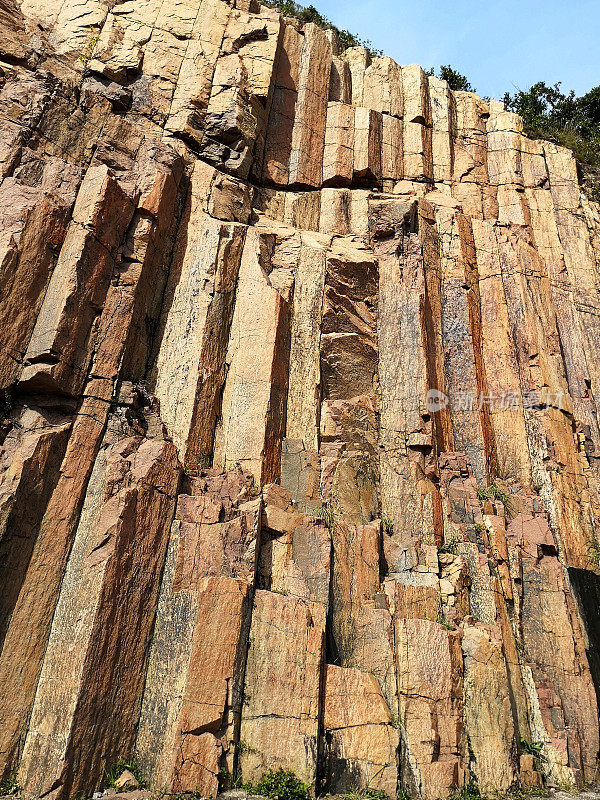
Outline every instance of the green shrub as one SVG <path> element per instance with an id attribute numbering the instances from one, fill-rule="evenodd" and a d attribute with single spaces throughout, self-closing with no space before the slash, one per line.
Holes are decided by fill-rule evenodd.
<path id="1" fill-rule="evenodd" d="M 534 756 L 537 767 L 545 758 L 543 754 L 544 743 L 540 741 L 530 741 L 520 738 L 519 745 L 521 752 Z"/>
<path id="2" fill-rule="evenodd" d="M 478 800 L 482 797 L 478 786 L 475 781 L 472 780 L 463 787 L 452 789 L 448 797 L 448 800 Z"/>
<path id="3" fill-rule="evenodd" d="M 366 798 L 369 800 L 388 800 L 388 797 L 385 791 L 372 788 L 367 788 L 362 791 L 362 797 Z"/>
<path id="4" fill-rule="evenodd" d="M 584 95 L 577 97 L 573 91 L 566 94 L 562 92 L 560 83 L 549 86 L 542 82 L 538 82 L 525 91 L 519 89 L 515 94 L 506 93 L 503 99 L 507 108 L 521 115 L 526 133 L 532 138 L 548 140 L 571 150 L 581 166 L 584 187 L 591 198 L 600 201 L 600 86 L 594 88 Z"/>
<path id="5" fill-rule="evenodd" d="M 459 540 L 455 537 L 450 537 L 444 541 L 439 549 L 439 553 L 457 555 Z"/>
<path id="6" fill-rule="evenodd" d="M 334 529 L 336 522 L 337 512 L 336 507 L 326 502 L 321 505 L 314 508 L 313 513 L 314 517 L 323 521 L 330 530 Z"/>
<path id="7" fill-rule="evenodd" d="M 331 29 L 336 33 L 343 51 L 354 46 L 361 46 L 365 47 L 371 57 L 381 56 L 383 51 L 375 49 L 370 41 L 364 40 L 344 29 L 341 29 L 334 25 L 328 18 L 324 16 L 312 5 L 305 7 L 291 0 L 266 0 L 266 4 L 278 10 L 285 16 L 294 17 L 305 23 L 313 23 L 323 29 Z"/>
<path id="8" fill-rule="evenodd" d="M 388 796 L 385 791 L 367 787 L 363 789 L 358 789 L 358 787 L 354 787 L 347 793 L 340 796 L 346 800 L 389 800 Z"/>
<path id="9" fill-rule="evenodd" d="M 304 783 L 290 770 L 284 770 L 281 767 L 276 770 L 269 770 L 254 786 L 244 787 L 250 792 L 268 797 L 274 800 L 306 800 L 308 797 L 309 785 Z"/>
<path id="10" fill-rule="evenodd" d="M 488 488 L 478 488 L 477 493 L 478 499 L 482 502 L 487 499 L 494 500 L 498 500 L 506 505 L 510 502 L 510 497 L 504 490 L 492 483 Z"/>
<path id="11" fill-rule="evenodd" d="M 118 760 L 110 769 L 105 772 L 105 788 L 113 788 L 116 781 L 125 770 L 129 771 L 133 774 L 141 789 L 147 788 L 148 783 L 143 774 L 142 769 L 136 758 L 128 760 Z"/>
<path id="12" fill-rule="evenodd" d="M 448 82 L 449 88 L 455 91 L 459 91 L 476 92 L 466 77 L 459 72 L 455 70 L 449 65 L 444 65 L 439 68 L 438 73 L 439 78 Z"/>
<path id="13" fill-rule="evenodd" d="M 13 771 L 8 774 L 5 777 L 0 783 L 0 795 L 15 795 L 20 793 L 21 789 L 17 779 L 17 771 Z"/>

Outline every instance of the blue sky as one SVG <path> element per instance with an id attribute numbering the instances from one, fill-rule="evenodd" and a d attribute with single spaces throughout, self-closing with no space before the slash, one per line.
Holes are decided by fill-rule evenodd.
<path id="1" fill-rule="evenodd" d="M 449 64 L 467 76 L 480 94 L 500 98 L 506 90 L 514 91 L 514 87 L 526 88 L 540 79 L 550 84 L 562 80 L 563 89 L 574 89 L 579 95 L 600 84 L 600 0 L 520 0 L 489 1 L 477 0 L 312 0 L 314 6 L 337 25 L 370 40 L 378 48 L 401 64 L 418 63 L 425 67 Z"/>

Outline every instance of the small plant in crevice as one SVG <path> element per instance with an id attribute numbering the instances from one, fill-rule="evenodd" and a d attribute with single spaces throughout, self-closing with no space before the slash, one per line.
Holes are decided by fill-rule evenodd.
<path id="1" fill-rule="evenodd" d="M 211 456 L 208 454 L 202 454 L 204 455 L 194 456 L 188 459 L 187 458 L 183 469 L 187 477 L 197 477 L 201 471 L 210 467 L 211 463 Z"/>
<path id="2" fill-rule="evenodd" d="M 510 495 L 500 487 L 493 483 L 488 488 L 479 488 L 477 491 L 477 496 L 481 503 L 487 500 L 497 500 L 506 505 L 510 503 Z"/>
<path id="3" fill-rule="evenodd" d="M 368 800 L 389 800 L 387 795 L 385 791 L 367 787 L 362 792 L 362 797 Z"/>
<path id="4" fill-rule="evenodd" d="M 458 547 L 459 541 L 456 537 L 449 537 L 445 539 L 442 545 L 439 549 L 439 553 L 455 555 L 457 554 Z"/>
<path id="5" fill-rule="evenodd" d="M 454 630 L 454 626 L 450 624 L 446 617 L 442 606 L 440 605 L 438 612 L 437 617 L 435 621 L 442 626 L 447 630 Z"/>
<path id="6" fill-rule="evenodd" d="M 325 501 L 320 505 L 315 507 L 312 512 L 314 517 L 323 521 L 330 530 L 334 529 L 336 523 L 338 512 L 335 506 L 331 503 Z"/>
<path id="7" fill-rule="evenodd" d="M 394 524 L 392 520 L 388 517 L 382 517 L 382 526 L 383 532 L 389 536 L 393 535 L 394 528 Z"/>
<path id="8" fill-rule="evenodd" d="M 86 67 L 92 56 L 97 43 L 100 39 L 99 29 L 92 25 L 90 28 L 90 34 L 78 59 L 82 63 L 84 67 Z"/>
<path id="9" fill-rule="evenodd" d="M 349 792 L 348 792 L 340 796 L 346 800 L 389 800 L 389 798 L 385 791 L 368 787 L 361 789 L 357 787 L 352 787 Z"/>
<path id="10" fill-rule="evenodd" d="M 514 636 L 515 646 L 518 655 L 521 657 L 524 655 L 524 646 L 522 641 L 520 637 L 516 635 Z"/>
<path id="11" fill-rule="evenodd" d="M 257 750 L 245 742 L 240 740 L 238 747 L 240 753 L 250 753 L 254 754 L 258 752 Z M 250 699 L 249 695 L 244 695 L 244 703 L 248 703 Z"/>
<path id="12" fill-rule="evenodd" d="M 480 523 L 475 523 L 474 527 L 475 533 L 480 535 L 484 533 L 486 529 L 484 525 Z"/>
<path id="13" fill-rule="evenodd" d="M 115 783 L 122 773 L 127 770 L 132 773 L 139 785 L 140 790 L 148 787 L 148 782 L 144 775 L 140 763 L 134 758 L 127 760 L 120 760 L 114 763 L 109 770 L 105 771 L 105 788 L 113 788 Z"/>
<path id="14" fill-rule="evenodd" d="M 448 795 L 448 800 L 481 800 L 482 796 L 476 781 L 472 779 L 464 786 L 459 788 L 457 787 L 451 789 Z"/>
<path id="15" fill-rule="evenodd" d="M 219 772 L 219 793 L 228 790 L 242 788 L 242 781 L 241 776 L 233 776 L 227 767 L 223 765 Z"/>
<path id="16" fill-rule="evenodd" d="M 598 539 L 595 534 L 592 534 L 587 546 L 587 552 L 590 560 L 596 567 L 600 566 L 600 543 Z"/>
<path id="17" fill-rule="evenodd" d="M 248 784 L 243 787 L 248 793 L 260 795 L 271 798 L 274 800 L 306 800 L 309 796 L 309 785 L 303 782 L 290 770 L 284 770 L 281 766 L 276 770 L 271 769 L 255 784 Z"/>
<path id="18" fill-rule="evenodd" d="M 519 748 L 522 753 L 532 755 L 534 758 L 537 766 L 539 767 L 540 762 L 546 758 L 543 753 L 544 743 L 540 741 L 529 741 L 523 738 L 519 739 Z"/>
<path id="19" fill-rule="evenodd" d="M 551 795 L 547 789 L 539 787 L 516 787 L 508 791 L 508 797 L 515 800 L 526 800 L 526 798 L 541 797 L 547 797 Z"/>
<path id="20" fill-rule="evenodd" d="M 573 782 L 566 780 L 558 782 L 556 789 L 560 792 L 566 793 L 568 794 L 577 792 L 577 788 Z"/>
<path id="21" fill-rule="evenodd" d="M 398 789 L 396 796 L 397 800 L 412 800 L 412 796 L 406 787 L 400 786 Z"/>
<path id="22" fill-rule="evenodd" d="M 0 795 L 16 795 L 20 793 L 21 788 L 18 782 L 16 769 L 6 775 L 4 779 L 0 783 Z"/>
<path id="23" fill-rule="evenodd" d="M 402 726 L 402 719 L 400 715 L 394 713 L 390 713 L 390 720 L 389 725 L 395 729 L 400 729 Z"/>

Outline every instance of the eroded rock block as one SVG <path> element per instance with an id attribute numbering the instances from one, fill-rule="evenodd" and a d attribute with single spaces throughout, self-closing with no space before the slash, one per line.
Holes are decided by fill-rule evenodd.
<path id="1" fill-rule="evenodd" d="M 330 792 L 350 791 L 352 786 L 376 788 L 391 796 L 396 792 L 398 776 L 397 757 L 399 733 L 393 725 L 390 710 L 374 677 L 368 673 L 355 669 L 326 665 L 324 722 L 326 742 L 326 784 Z"/>
<path id="2" fill-rule="evenodd" d="M 246 687 L 240 732 L 241 752 L 240 756 L 242 777 L 246 781 L 255 781 L 270 768 L 291 769 L 304 781 L 314 786 L 317 768 L 319 712 L 324 655 L 325 631 L 325 607 L 319 603 L 259 590 L 255 596 L 246 670 Z"/>

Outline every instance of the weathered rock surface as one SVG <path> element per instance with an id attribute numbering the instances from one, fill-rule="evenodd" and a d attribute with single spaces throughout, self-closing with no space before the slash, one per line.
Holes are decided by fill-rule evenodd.
<path id="1" fill-rule="evenodd" d="M 316 793 L 378 788 L 393 798 L 399 788 L 432 800 L 475 781 L 482 792 L 586 784 L 598 774 L 600 678 L 600 357 L 600 208 L 581 195 L 573 154 L 553 144 L 526 139 L 519 117 L 468 92 L 456 92 L 415 65 L 402 66 L 357 46 L 343 51 L 334 35 L 251 0 L 151 0 L 144 2 L 0 0 L 0 778 L 16 775 L 26 799 L 70 800 L 102 789 L 106 770 L 135 758 L 152 791 L 210 796 L 278 767 L 294 770 Z"/>

